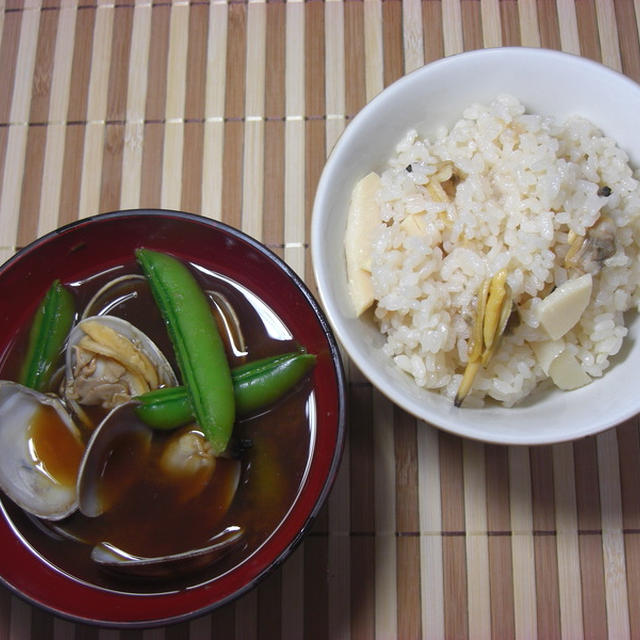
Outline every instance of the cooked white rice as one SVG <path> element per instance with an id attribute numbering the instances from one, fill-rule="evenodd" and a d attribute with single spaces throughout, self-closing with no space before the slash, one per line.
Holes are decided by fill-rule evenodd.
<path id="1" fill-rule="evenodd" d="M 483 281 L 506 267 L 520 322 L 508 330 L 489 364 L 478 372 L 465 405 L 479 405 L 487 395 L 509 406 L 524 398 L 546 377 L 530 344 L 550 339 L 538 323 L 535 309 L 552 284 L 556 286 L 577 274 L 563 263 L 573 237 L 583 236 L 605 215 L 616 225 L 615 254 L 600 263 L 581 265 L 593 275 L 592 299 L 577 325 L 563 337 L 568 348 L 591 378 L 601 376 L 627 335 L 624 313 L 639 306 L 640 173 L 632 171 L 626 154 L 584 118 L 575 117 L 561 124 L 548 117 L 527 114 L 517 98 L 499 95 L 490 105 L 471 105 L 451 130 L 439 130 L 433 140 L 421 139 L 414 130 L 405 135 L 381 177 L 380 205 L 383 222 L 374 231 L 371 270 L 376 303 L 374 316 L 386 338 L 384 349 L 422 387 L 437 390 L 453 400 L 468 360 L 469 343 L 478 294 Z M 438 202 L 426 186 L 448 162 L 459 179 L 449 202 Z M 411 214 L 420 214 L 424 234 L 411 234 L 402 223 Z M 612 190 L 609 196 L 597 195 L 604 185 Z"/>

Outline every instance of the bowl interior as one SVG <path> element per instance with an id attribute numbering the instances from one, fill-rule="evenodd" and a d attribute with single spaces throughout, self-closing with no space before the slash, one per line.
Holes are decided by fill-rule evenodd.
<path id="1" fill-rule="evenodd" d="M 422 135 L 432 135 L 439 126 L 451 126 L 472 102 L 488 102 L 501 92 L 516 96 L 530 112 L 553 116 L 560 120 L 577 113 L 591 120 L 624 149 L 635 167 L 640 166 L 640 129 L 637 125 L 637 115 L 640 111 L 640 87 L 629 78 L 584 58 L 548 50 L 520 48 L 482 49 L 439 60 L 403 77 L 376 97 L 352 120 L 334 148 L 321 177 L 314 204 L 312 226 L 312 257 L 321 299 L 337 335 L 354 362 L 380 390 L 409 412 L 446 430 L 483 441 L 516 444 L 540 444 L 577 438 L 616 424 L 638 412 L 640 405 L 633 381 L 640 368 L 640 353 L 637 343 L 638 323 L 630 317 L 630 334 L 613 367 L 599 380 L 572 393 L 540 392 L 514 408 L 455 409 L 439 394 L 418 389 L 405 374 L 400 373 L 380 350 L 383 339 L 370 320 L 355 318 L 348 295 L 345 263 L 341 252 L 351 191 L 358 180 L 371 171 L 381 172 L 402 136 L 412 127 Z"/>
<path id="2" fill-rule="evenodd" d="M 135 248 L 142 246 L 169 253 L 229 278 L 253 292 L 284 322 L 296 341 L 318 356 L 312 375 L 317 421 L 306 475 L 293 505 L 274 533 L 248 558 L 221 576 L 187 589 L 146 593 L 130 593 L 97 587 L 67 575 L 39 556 L 23 541 L 6 516 L 0 519 L 0 542 L 5 550 L 0 561 L 0 578 L 19 594 L 59 615 L 87 622 L 129 626 L 146 626 L 184 619 L 219 605 L 251 588 L 263 576 L 287 556 L 306 530 L 322 505 L 334 478 L 341 453 L 344 430 L 344 381 L 338 350 L 323 314 L 302 281 L 275 254 L 244 234 L 223 224 L 194 215 L 157 211 L 130 211 L 96 216 L 59 229 L 28 246 L 0 268 L 0 295 L 13 301 L 0 316 L 0 355 L 11 344 L 23 323 L 29 322 L 38 303 L 54 277 L 70 283 L 131 260 Z"/>

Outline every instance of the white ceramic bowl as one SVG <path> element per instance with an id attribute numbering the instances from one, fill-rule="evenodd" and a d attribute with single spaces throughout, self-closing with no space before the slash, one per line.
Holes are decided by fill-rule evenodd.
<path id="1" fill-rule="evenodd" d="M 522 48 L 501 48 L 480 50 L 444 58 L 403 77 L 378 95 L 355 116 L 333 149 L 319 181 L 313 211 L 311 237 L 313 265 L 322 304 L 340 342 L 359 369 L 382 392 L 406 411 L 444 430 L 483 441 L 508 444 L 539 444 L 565 441 L 600 432 L 640 412 L 640 368 L 639 319 L 632 319 L 624 346 L 603 377 L 578 390 L 536 392 L 523 403 L 511 408 L 489 405 L 480 409 L 456 408 L 441 395 L 418 388 L 409 376 L 399 371 L 380 348 L 384 340 L 372 323 L 355 317 L 348 295 L 343 239 L 351 191 L 358 180 L 372 170 L 381 172 L 403 134 L 413 126 L 422 136 L 432 134 L 438 125 L 452 125 L 471 102 L 487 102 L 500 93 L 509 93 L 519 98 L 529 111 L 563 118 L 575 113 L 590 119 L 627 151 L 634 166 L 640 168 L 640 86 L 624 76 L 588 59 L 549 50 Z"/>

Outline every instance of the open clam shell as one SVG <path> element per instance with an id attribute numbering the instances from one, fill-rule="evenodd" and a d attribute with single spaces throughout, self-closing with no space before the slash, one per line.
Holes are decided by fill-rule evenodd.
<path id="1" fill-rule="evenodd" d="M 99 405 L 107 409 L 111 409 L 146 391 L 162 386 L 175 386 L 178 380 L 165 355 L 146 334 L 126 320 L 115 316 L 101 315 L 84 318 L 74 327 L 69 336 L 65 362 L 64 396 L 67 402 L 85 424 L 91 425 L 82 406 Z"/>
<path id="2" fill-rule="evenodd" d="M 84 452 L 78 472 L 77 483 L 78 507 L 81 513 L 89 517 L 97 517 L 109 509 L 137 479 L 151 446 L 152 432 L 135 414 L 135 402 L 129 402 L 113 409 L 93 432 Z M 141 464 L 129 465 L 121 463 L 126 457 L 138 460 Z"/>
<path id="3" fill-rule="evenodd" d="M 103 568 L 130 575 L 145 577 L 165 577 L 188 573 L 217 561 L 242 542 L 244 535 L 244 528 L 237 526 L 229 526 L 209 540 L 209 544 L 197 549 L 159 557 L 146 557 L 128 553 L 107 542 L 103 542 L 92 548 L 91 559 Z"/>
<path id="4" fill-rule="evenodd" d="M 135 298 L 139 297 L 149 286 L 146 277 L 140 274 L 127 274 L 113 279 L 100 288 L 98 292 L 90 299 L 82 313 L 81 320 L 91 316 L 100 315 L 106 315 L 110 314 L 120 306 Z"/>
<path id="5" fill-rule="evenodd" d="M 246 342 L 238 316 L 232 305 L 225 295 L 217 291 L 209 290 L 206 294 L 212 306 L 212 310 L 217 321 L 221 334 L 227 345 L 231 353 L 236 357 L 245 357 L 248 353 Z"/>
<path id="6" fill-rule="evenodd" d="M 84 446 L 78 429 L 58 399 L 10 381 L 0 381 L 0 487 L 13 501 L 30 514 L 49 520 L 61 520 L 77 509 L 76 477 Z"/>

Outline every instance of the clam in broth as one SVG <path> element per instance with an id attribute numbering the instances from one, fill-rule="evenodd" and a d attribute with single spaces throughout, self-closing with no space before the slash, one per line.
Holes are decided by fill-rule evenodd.
<path id="1" fill-rule="evenodd" d="M 67 398 L 68 378 L 52 380 L 50 394 L 64 392 L 56 401 L 78 423 L 80 447 L 74 464 L 89 468 L 87 446 L 98 441 L 97 433 L 111 431 L 113 436 L 92 464 L 93 500 L 104 501 L 103 507 L 88 515 L 76 507 L 75 497 L 71 512 L 55 522 L 43 520 L 21 509 L 13 500 L 2 499 L 5 512 L 28 545 L 52 564 L 85 581 L 110 588 L 145 592 L 156 591 L 158 579 L 169 589 L 211 579 L 246 558 L 267 539 L 292 505 L 307 468 L 315 409 L 311 384 L 307 379 L 273 407 L 234 424 L 232 448 L 221 457 L 211 457 L 203 434 L 193 422 L 173 431 L 149 430 L 131 415 L 135 392 L 114 410 L 101 401 L 75 408 L 78 398 Z M 210 303 L 214 314 L 228 306 L 219 303 L 222 295 L 236 316 L 239 326 L 229 340 L 221 328 L 235 321 L 229 317 L 217 318 L 231 367 L 299 348 L 286 327 L 261 300 L 232 281 L 199 268 L 198 279 L 204 291 L 215 291 L 218 304 Z M 138 275 L 134 262 L 71 285 L 79 314 L 93 298 L 89 316 L 112 316 L 131 324 L 155 344 L 172 370 L 178 371 L 163 322 L 145 282 L 138 277 L 128 283 L 128 274 Z M 27 326 L 3 361 L 0 378 L 15 377 L 29 332 Z M 105 285 L 124 275 L 112 300 Z M 125 417 L 115 429 L 103 426 L 120 413 Z M 108 558 L 114 556 L 130 558 L 116 567 Z M 159 387 L 175 385 L 175 379 L 159 378 Z M 138 575 L 154 576 L 154 582 L 139 581 Z M 139 558 L 138 569 L 132 570 L 131 558 Z M 100 305 L 94 299 L 100 290 Z M 85 485 L 90 475 L 83 471 Z"/>

